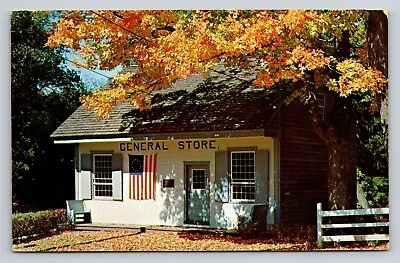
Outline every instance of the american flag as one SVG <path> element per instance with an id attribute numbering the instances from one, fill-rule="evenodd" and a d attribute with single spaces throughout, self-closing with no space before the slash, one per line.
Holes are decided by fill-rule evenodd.
<path id="1" fill-rule="evenodd" d="M 155 199 L 156 185 L 156 177 L 157 157 L 157 153 L 152 155 L 144 155 L 143 169 L 139 172 L 130 172 L 129 179 L 129 199 L 142 200 Z"/>

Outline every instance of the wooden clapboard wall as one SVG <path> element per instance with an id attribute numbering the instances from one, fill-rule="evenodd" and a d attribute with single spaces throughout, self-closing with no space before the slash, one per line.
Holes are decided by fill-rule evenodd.
<path id="1" fill-rule="evenodd" d="M 316 204 L 320 202 L 326 205 L 328 200 L 328 150 L 313 129 L 306 107 L 298 102 L 293 102 L 288 106 L 283 106 L 271 120 L 265 130 L 265 135 L 268 136 L 278 137 L 280 141 L 280 181 L 279 185 L 280 199 L 280 223 L 301 224 L 315 224 Z"/>

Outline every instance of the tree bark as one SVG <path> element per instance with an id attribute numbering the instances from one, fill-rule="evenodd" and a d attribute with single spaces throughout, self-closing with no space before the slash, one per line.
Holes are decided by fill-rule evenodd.
<path id="1" fill-rule="evenodd" d="M 335 94 L 327 94 L 328 100 L 332 106 L 325 110 L 331 112 L 324 121 L 319 118 L 317 108 L 311 107 L 310 110 L 314 129 L 320 138 L 328 148 L 329 158 L 328 181 L 328 191 L 329 195 L 328 204 L 328 209 L 332 210 L 343 209 L 351 209 L 356 207 L 357 200 L 356 175 L 356 149 L 355 144 L 356 134 L 354 117 L 346 111 L 348 101 L 346 99 L 336 98 Z"/>
<path id="2" fill-rule="evenodd" d="M 388 18 L 383 10 L 368 10 L 367 27 L 368 61 L 369 65 L 379 70 L 388 78 Z M 388 99 L 385 93 L 381 99 L 381 107 L 380 111 L 381 117 L 383 124 L 387 124 L 389 120 L 388 103 Z M 387 128 L 383 125 L 383 129 Z"/>
<path id="3" fill-rule="evenodd" d="M 368 48 L 368 61 L 371 66 L 379 70 L 387 77 L 388 75 L 388 19 L 385 13 L 381 10 L 370 10 L 368 13 L 367 38 Z"/>
<path id="4" fill-rule="evenodd" d="M 355 208 L 357 203 L 357 184 L 356 169 L 357 161 L 356 157 L 357 153 L 356 142 L 356 124 L 354 116 L 351 113 L 351 103 L 344 98 L 340 98 L 331 94 L 328 99 L 331 103 L 327 111 L 330 116 L 322 121 L 317 117 L 316 112 L 311 111 L 315 131 L 328 147 L 329 155 L 328 189 L 329 193 L 329 201 L 328 205 L 330 210 Z M 368 44 L 368 57 L 369 65 L 383 72 L 384 76 L 388 76 L 388 22 L 387 15 L 381 10 L 370 10 L 368 14 L 367 40 Z M 342 41 L 338 49 L 338 56 L 344 59 L 350 57 L 350 49 L 348 32 L 344 32 Z M 387 111 L 382 114 L 382 119 L 387 120 L 388 114 Z"/>
<path id="5" fill-rule="evenodd" d="M 336 210 L 356 208 L 356 168 L 354 162 L 354 158 L 351 140 L 347 134 L 342 137 L 336 135 L 326 139 L 329 144 L 329 171 L 328 180 L 329 202 L 329 210 Z"/>

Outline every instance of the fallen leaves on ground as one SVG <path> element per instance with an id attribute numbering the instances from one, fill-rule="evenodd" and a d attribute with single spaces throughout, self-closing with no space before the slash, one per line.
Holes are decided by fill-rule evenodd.
<path id="1" fill-rule="evenodd" d="M 293 251 L 316 250 L 315 242 L 310 242 L 297 240 L 279 240 L 272 238 L 251 238 L 245 239 L 239 236 L 233 235 L 227 235 L 216 233 L 197 233 L 183 232 L 161 231 L 149 231 L 144 233 L 124 231 L 67 231 L 56 235 L 27 243 L 13 245 L 13 250 L 17 252 L 52 252 L 75 251 Z M 346 246 L 329 246 L 323 250 L 387 250 L 389 246 L 387 242 L 376 246 L 360 245 L 354 244 Z"/>

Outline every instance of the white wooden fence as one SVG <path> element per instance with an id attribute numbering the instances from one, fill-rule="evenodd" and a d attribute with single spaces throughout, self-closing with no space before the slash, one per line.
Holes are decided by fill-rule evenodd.
<path id="1" fill-rule="evenodd" d="M 323 236 L 323 229 L 342 228 L 374 227 L 388 227 L 390 222 L 382 222 L 360 223 L 351 223 L 329 224 L 323 224 L 322 218 L 326 217 L 349 216 L 372 215 L 378 215 L 389 214 L 389 208 L 374 208 L 364 209 L 344 210 L 322 211 L 322 204 L 318 202 L 317 207 L 317 243 L 319 248 L 322 248 L 323 242 L 342 241 L 362 241 L 385 240 L 389 240 L 389 234 L 381 234 L 359 235 L 343 235 Z"/>

